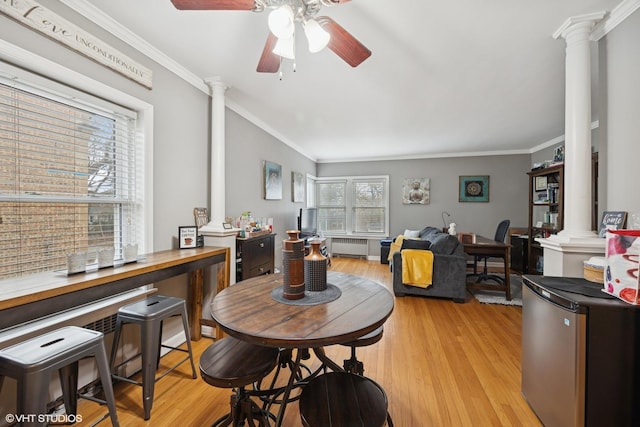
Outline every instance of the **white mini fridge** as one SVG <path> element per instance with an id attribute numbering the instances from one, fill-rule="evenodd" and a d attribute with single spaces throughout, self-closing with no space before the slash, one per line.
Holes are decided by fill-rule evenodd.
<path id="1" fill-rule="evenodd" d="M 602 292 L 599 285 L 580 278 L 567 278 L 536 276 L 523 276 L 522 343 L 522 394 L 545 427 L 607 426 L 640 426 L 640 307 L 627 304 Z"/>

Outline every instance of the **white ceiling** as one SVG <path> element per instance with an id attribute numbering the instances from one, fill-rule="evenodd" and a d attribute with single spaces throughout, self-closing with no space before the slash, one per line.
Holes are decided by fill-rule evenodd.
<path id="1" fill-rule="evenodd" d="M 87 10 L 105 22 L 92 6 L 99 9 L 156 49 L 179 64 L 199 80 L 219 76 L 229 87 L 225 95 L 228 106 L 312 159 L 320 162 L 371 159 L 479 155 L 497 153 L 526 153 L 564 134 L 564 87 L 565 41 L 551 36 L 570 17 L 587 13 L 612 10 L 621 0 L 432 0 L 356 0 L 332 7 L 323 7 L 319 15 L 329 15 L 371 50 L 372 56 L 356 68 L 352 68 L 328 49 L 316 54 L 308 53 L 301 30 L 297 35 L 297 71 L 293 73 L 290 60 L 282 63 L 283 80 L 276 75 L 255 72 L 268 32 L 267 14 L 244 11 L 179 11 L 167 0 L 61 0 L 87 16 Z M 122 32 L 117 26 L 111 32 Z"/>

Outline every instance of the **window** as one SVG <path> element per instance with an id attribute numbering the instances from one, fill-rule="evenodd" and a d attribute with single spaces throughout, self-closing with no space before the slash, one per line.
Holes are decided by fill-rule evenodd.
<path id="1" fill-rule="evenodd" d="M 0 259 L 0 279 L 66 268 L 66 254 L 76 251 L 87 251 L 91 260 L 100 247 L 116 247 L 116 258 L 122 258 L 122 246 L 131 243 L 144 243 L 143 227 L 135 226 L 142 223 L 142 146 L 136 142 L 137 126 L 135 113 L 114 105 L 106 109 L 103 101 L 99 106 L 77 98 L 67 97 L 40 87 L 32 86 L 23 80 L 10 79 L 0 75 L 0 240 L 3 244 Z"/>
<path id="2" fill-rule="evenodd" d="M 388 232 L 388 176 L 364 177 L 316 178 L 316 206 L 318 210 L 318 227 L 320 232 L 332 235 L 346 234 L 353 235 L 377 235 L 386 236 Z"/>

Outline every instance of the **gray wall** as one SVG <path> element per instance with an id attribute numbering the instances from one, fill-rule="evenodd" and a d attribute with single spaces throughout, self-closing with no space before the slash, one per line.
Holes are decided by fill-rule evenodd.
<path id="1" fill-rule="evenodd" d="M 511 155 L 507 156 L 472 157 L 343 163 L 324 163 L 318 165 L 318 176 L 363 175 L 390 175 L 390 237 L 400 234 L 406 229 L 420 229 L 428 225 L 443 228 L 442 211 L 452 214 L 449 218 L 445 217 L 447 223 L 456 222 L 458 231 L 467 231 L 490 237 L 494 235 L 498 223 L 503 219 L 509 218 L 513 227 L 525 227 L 527 223 L 528 177 L 525 173 L 530 170 L 531 159 L 529 155 Z M 458 202 L 458 185 L 460 175 L 490 175 L 490 203 Z M 402 183 L 405 178 L 430 178 L 430 203 L 426 205 L 403 205 L 401 199 Z"/>
<path id="2" fill-rule="evenodd" d="M 292 171 L 315 175 L 316 171 L 315 163 L 227 108 L 225 116 L 226 138 L 226 162 L 225 166 L 226 178 L 226 216 L 238 217 L 243 211 L 250 211 L 254 217 L 272 217 L 274 221 L 274 231 L 277 235 L 275 241 L 275 266 L 280 267 L 282 262 L 281 251 L 281 241 L 287 238 L 285 231 L 297 228 L 297 212 L 307 204 L 301 203 L 292 203 L 291 180 Z M 265 160 L 282 165 L 282 200 L 265 200 L 263 196 L 263 164 Z"/>
<path id="3" fill-rule="evenodd" d="M 604 113 L 600 118 L 601 126 L 606 144 L 605 171 L 607 179 L 607 197 L 602 209 L 626 211 L 630 214 L 640 214 L 640 198 L 637 191 L 640 180 L 640 168 L 638 164 L 640 157 L 640 52 L 638 42 L 640 38 L 640 10 L 636 10 L 632 15 L 615 28 L 600 42 L 601 76 L 601 86 L 604 87 L 601 107 Z M 638 223 L 635 228 L 640 228 Z"/>

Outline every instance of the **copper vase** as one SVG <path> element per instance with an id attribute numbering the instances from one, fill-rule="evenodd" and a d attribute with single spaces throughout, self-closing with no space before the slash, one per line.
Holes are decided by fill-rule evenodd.
<path id="1" fill-rule="evenodd" d="M 321 241 L 310 241 L 311 248 L 309 254 L 304 259 L 304 278 L 305 286 L 307 291 L 323 291 L 327 289 L 327 259 L 321 252 Z"/>
<path id="2" fill-rule="evenodd" d="M 287 299 L 294 300 L 300 299 L 304 297 L 305 286 L 304 279 L 304 241 L 299 238 L 299 230 L 290 230 L 286 232 L 289 236 L 289 240 L 283 240 L 283 247 L 282 251 L 283 255 L 283 297 Z"/>

